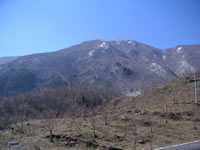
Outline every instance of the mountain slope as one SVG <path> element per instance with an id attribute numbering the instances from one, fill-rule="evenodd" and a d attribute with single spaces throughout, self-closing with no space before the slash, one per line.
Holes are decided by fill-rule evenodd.
<path id="1" fill-rule="evenodd" d="M 9 126 L 5 129 L 0 131 L 0 147 L 5 148 L 7 147 L 7 139 L 22 139 L 22 149 L 28 149 L 33 150 L 37 148 L 44 149 L 53 149 L 58 150 L 62 149 L 101 150 L 132 150 L 135 142 L 136 144 L 136 149 L 150 150 L 152 144 L 152 149 L 164 146 L 184 143 L 199 140 L 200 134 L 200 126 L 199 105 L 193 103 L 194 97 L 194 84 L 193 77 L 187 77 L 170 81 L 161 86 L 159 86 L 147 91 L 142 95 L 134 98 L 126 97 L 121 98 L 121 97 L 116 98 L 104 105 L 99 105 L 94 108 L 77 108 L 75 112 L 74 116 L 68 113 L 60 118 L 55 117 L 55 119 L 29 120 L 23 124 L 23 132 L 21 132 L 21 124 L 14 124 Z M 53 129 L 53 142 L 49 142 L 49 129 Z M 96 132 L 96 136 L 93 135 L 93 126 L 95 126 Z M 200 81 L 200 74 L 197 75 L 197 80 Z M 200 82 L 198 82 L 196 86 L 200 87 Z M 29 113 L 35 112 L 31 108 Z M 107 125 L 105 121 L 105 116 L 107 116 Z M 48 98 L 52 98 L 50 94 Z M 31 100 L 30 96 L 27 100 Z M 56 104 L 56 100 L 52 102 Z M 42 118 L 39 114 L 38 118 Z M 51 115 L 55 113 L 50 113 Z"/>
<path id="2" fill-rule="evenodd" d="M 199 60 L 195 60 L 200 54 L 200 45 L 182 46 L 181 51 L 179 47 L 169 49 L 164 51 L 138 42 L 129 40 L 127 41 L 110 41 L 94 40 L 92 41 L 84 42 L 80 44 L 64 49 L 55 52 L 38 54 L 20 57 L 11 62 L 0 66 L 1 71 L 0 80 L 4 81 L 0 88 L 0 95 L 11 95 L 19 93 L 24 89 L 14 82 L 24 82 L 23 80 L 17 81 L 20 78 L 13 79 L 10 73 L 15 74 L 19 71 L 33 74 L 31 80 L 26 82 L 30 85 L 29 90 L 36 88 L 49 87 L 54 87 L 59 85 L 72 83 L 75 84 L 91 84 L 119 89 L 125 93 L 133 95 L 153 86 L 157 84 L 163 83 L 169 79 L 186 74 L 195 72 L 200 70 L 198 66 Z"/>
<path id="3" fill-rule="evenodd" d="M 0 65 L 3 64 L 10 62 L 16 59 L 18 57 L 0 57 Z"/>
<path id="4" fill-rule="evenodd" d="M 198 72 L 200 71 L 200 67 L 198 65 L 200 62 L 199 55 L 200 57 L 200 45 L 192 45 L 188 46 L 184 45 L 180 45 L 170 49 L 165 50 L 164 55 L 163 57 L 166 62 L 167 65 L 176 75 L 181 76 L 185 74 L 196 72 Z"/>

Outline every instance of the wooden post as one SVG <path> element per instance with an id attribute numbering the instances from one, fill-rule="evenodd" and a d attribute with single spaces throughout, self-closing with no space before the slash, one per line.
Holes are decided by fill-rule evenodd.
<path id="1" fill-rule="evenodd" d="M 195 103 L 197 104 L 198 103 L 197 94 L 197 83 L 195 73 L 194 76 L 194 82 L 195 94 Z"/>

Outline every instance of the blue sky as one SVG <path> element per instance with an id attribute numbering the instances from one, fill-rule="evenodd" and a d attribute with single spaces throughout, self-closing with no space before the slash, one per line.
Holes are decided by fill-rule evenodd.
<path id="1" fill-rule="evenodd" d="M 55 51 L 84 41 L 97 39 L 110 40 L 116 40 L 118 36 L 120 40 L 135 40 L 159 48 L 168 48 L 180 44 L 200 44 L 200 0 L 0 0 L 0 56 L 17 56 L 43 52 Z"/>

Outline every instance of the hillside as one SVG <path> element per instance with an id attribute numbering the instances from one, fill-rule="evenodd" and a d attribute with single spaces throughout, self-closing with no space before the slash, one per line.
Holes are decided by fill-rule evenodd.
<path id="1" fill-rule="evenodd" d="M 24 92 L 47 87 L 55 87 L 72 83 L 77 85 L 82 84 L 88 84 L 117 89 L 128 95 L 135 95 L 156 85 L 161 84 L 171 79 L 188 74 L 200 71 L 199 65 L 200 49 L 200 45 L 181 45 L 170 49 L 164 50 L 158 49 L 133 40 L 121 41 L 110 41 L 94 40 L 81 43 L 65 49 L 50 53 L 46 53 L 36 54 L 20 57 L 13 61 L 12 62 L 0 65 L 0 95 L 4 96 L 9 95 L 16 95 Z"/>
<path id="2" fill-rule="evenodd" d="M 54 119 L 32 120 L 23 123 L 23 132 L 21 132 L 21 125 L 11 125 L 0 132 L 0 145 L 1 149 L 5 149 L 7 140 L 12 140 L 22 138 L 22 149 L 39 150 L 51 149 L 58 150 L 66 149 L 73 150 L 82 150 L 86 149 L 97 150 L 132 150 L 136 142 L 136 148 L 140 150 L 145 150 L 153 148 L 197 140 L 200 138 L 199 105 L 193 103 L 194 99 L 194 84 L 192 76 L 190 77 L 185 77 L 169 81 L 162 86 L 158 86 L 147 91 L 143 95 L 133 98 L 128 97 L 122 98 L 115 98 L 107 104 L 98 106 L 93 109 L 84 109 L 81 107 L 75 111 L 77 115 L 73 116 L 68 113 L 61 118 Z M 53 131 L 52 142 L 49 141 L 49 132 L 51 128 Z M 200 81 L 200 75 L 197 75 L 197 80 Z M 198 81 L 198 88 L 200 85 Z M 96 133 L 94 135 L 94 128 Z"/>
<path id="3" fill-rule="evenodd" d="M 3 64 L 8 63 L 16 59 L 18 57 L 0 57 L 0 65 Z"/>

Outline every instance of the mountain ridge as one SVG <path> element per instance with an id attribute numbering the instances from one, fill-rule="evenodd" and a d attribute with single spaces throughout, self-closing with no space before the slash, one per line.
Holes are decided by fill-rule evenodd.
<path id="1" fill-rule="evenodd" d="M 21 92 L 16 92 L 18 88 L 22 89 L 19 84 L 15 85 L 16 79 L 10 77 L 10 71 L 13 74 L 21 70 L 20 76 L 24 74 L 32 74 L 33 77 L 30 84 L 33 85 L 30 89 L 47 87 L 52 86 L 58 86 L 64 84 L 68 84 L 73 80 L 73 84 L 91 84 L 119 89 L 125 93 L 132 93 L 134 96 L 134 93 L 141 92 L 158 84 L 161 84 L 170 79 L 200 71 L 199 65 L 200 60 L 196 59 L 200 56 L 200 45 L 188 45 L 190 46 L 179 45 L 173 48 L 165 50 L 158 49 L 133 40 L 108 41 L 100 40 L 91 40 L 93 41 L 88 41 L 63 49 L 53 52 L 35 54 L 19 57 L 13 61 L 0 65 L 0 81 L 5 80 L 3 85 L 0 88 L 0 95 L 12 95 L 15 88 L 15 93 L 19 93 Z M 5 89 L 10 89 L 7 93 Z"/>
<path id="2" fill-rule="evenodd" d="M 17 59 L 18 56 L 11 56 L 7 57 L 0 57 L 0 64 L 4 64 L 12 61 L 16 59 Z"/>

